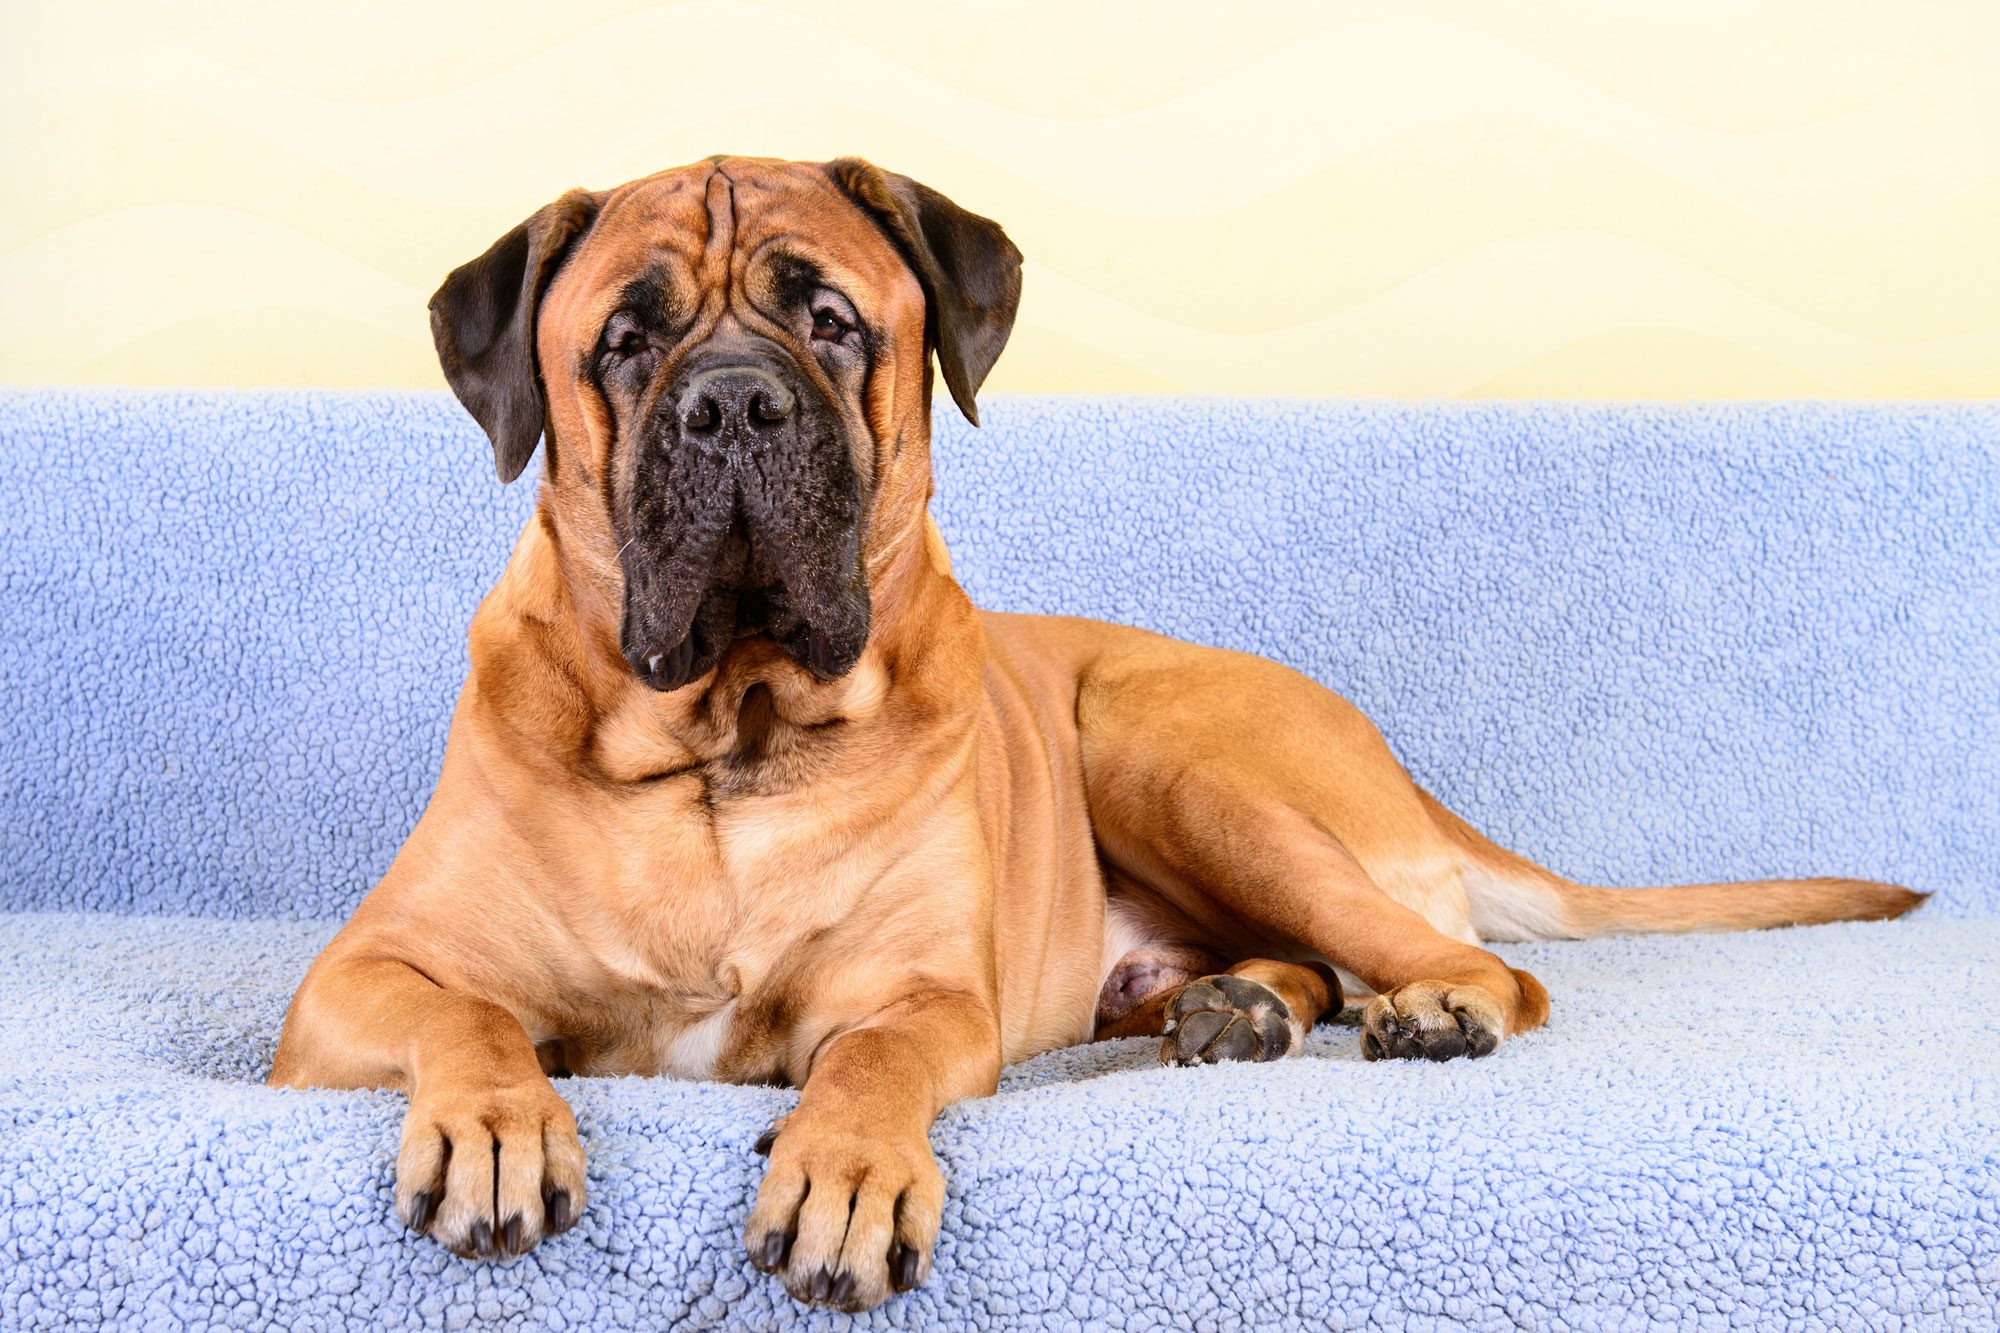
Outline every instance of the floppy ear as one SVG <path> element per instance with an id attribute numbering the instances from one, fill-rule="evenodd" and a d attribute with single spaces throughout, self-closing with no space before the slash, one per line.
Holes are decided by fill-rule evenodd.
<path id="1" fill-rule="evenodd" d="M 920 281 L 927 301 L 927 334 L 952 397 L 968 420 L 978 425 L 975 395 L 1007 342 L 1019 306 L 1022 256 L 996 222 L 961 208 L 941 194 L 905 176 L 883 171 L 860 159 L 840 159 L 828 164 L 834 180 L 882 225 L 903 252 Z"/>
<path id="2" fill-rule="evenodd" d="M 572 243 L 587 230 L 599 209 L 599 197 L 583 190 L 571 190 L 506 234 L 483 255 L 453 271 L 429 302 L 431 326 L 441 366 L 454 394 L 491 439 L 497 473 L 503 482 L 511 482 L 525 469 L 543 432 L 546 407 L 535 351 L 536 316 L 541 296 Z"/>

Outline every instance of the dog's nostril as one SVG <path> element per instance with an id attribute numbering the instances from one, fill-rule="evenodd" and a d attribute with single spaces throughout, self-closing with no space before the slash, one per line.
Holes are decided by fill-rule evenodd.
<path id="1" fill-rule="evenodd" d="M 705 433 L 715 430 L 720 422 L 720 414 L 713 399 L 704 396 L 698 398 L 685 410 L 683 420 L 686 427 L 692 431 Z"/>
<path id="2" fill-rule="evenodd" d="M 704 447 L 760 447 L 774 438 L 780 427 L 794 416 L 798 404 L 792 392 L 775 374 L 756 366 L 718 366 L 697 373 L 677 390 L 682 433 L 703 442 Z"/>

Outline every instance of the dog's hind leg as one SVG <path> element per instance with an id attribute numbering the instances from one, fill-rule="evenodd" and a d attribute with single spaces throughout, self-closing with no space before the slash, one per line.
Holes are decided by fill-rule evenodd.
<path id="1" fill-rule="evenodd" d="M 1371 1057 L 1449 1058 L 1490 1053 L 1504 1037 L 1539 1027 L 1549 1011 L 1540 983 L 1475 944 L 1456 853 L 1427 812 L 1415 788 L 1373 727 L 1346 701 L 1294 672 L 1259 659 L 1148 638 L 1134 650 L 1103 658 L 1085 675 L 1078 704 L 1087 796 L 1100 854 L 1113 870 L 1161 900 L 1192 926 L 1192 938 L 1230 958 L 1324 958 L 1377 993 L 1363 1014 L 1363 1051 Z"/>

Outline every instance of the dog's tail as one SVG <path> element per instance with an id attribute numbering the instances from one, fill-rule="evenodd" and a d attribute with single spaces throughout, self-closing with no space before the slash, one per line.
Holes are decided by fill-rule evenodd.
<path id="1" fill-rule="evenodd" d="M 1738 931 L 1849 920 L 1884 920 L 1902 916 L 1930 896 L 1893 884 L 1846 878 L 1747 881 L 1680 886 L 1618 889 L 1575 883 L 1489 840 L 1421 789 L 1425 809 L 1457 850 L 1475 931 L 1485 940 L 1579 939 L 1621 934 Z"/>

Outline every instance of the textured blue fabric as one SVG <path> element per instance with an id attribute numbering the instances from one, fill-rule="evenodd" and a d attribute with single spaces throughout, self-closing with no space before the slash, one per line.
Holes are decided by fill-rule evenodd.
<path id="1" fill-rule="evenodd" d="M 288 994 L 331 925 L 53 914 L 16 917 L 0 950 L 0 1328 L 68 1328 L 108 1316 L 131 1328 L 436 1329 L 495 1319 L 522 1328 L 1142 1328 L 1326 1327 L 1991 1329 L 2000 1317 L 2000 1095 L 1990 1016 L 2000 1008 L 2000 920 L 1924 920 L 1754 935 L 1505 947 L 1556 993 L 1554 1022 L 1481 1062 L 1362 1064 L 1353 1028 L 1318 1028 L 1302 1058 L 1270 1064 L 1163 1070 L 1149 1041 L 1107 1043 L 1039 1058 L 1008 1071 L 999 1096 L 950 1109 L 932 1133 L 950 1189 L 931 1283 L 863 1318 L 803 1314 L 743 1257 L 740 1232 L 762 1165 L 749 1146 L 793 1093 L 659 1079 L 564 1080 L 590 1160 L 590 1206 L 575 1230 L 502 1268 L 460 1262 L 390 1220 L 401 1098 L 391 1093 L 280 1093 L 253 1085 L 267 1068 Z"/>
<path id="2" fill-rule="evenodd" d="M 1939 893 L 1938 914 L 2000 911 L 2000 519 L 2000 407 L 1530 407 L 999 398 L 978 432 L 939 412 L 937 511 L 963 583 L 986 606 L 1095 615 L 1277 657 L 1347 694 L 1374 717 L 1421 782 L 1500 840 L 1581 878 L 1621 882 L 1832 871 L 1904 881 Z M 446 395 L 21 393 L 0 394 L 0 718 L 0 906 L 321 918 L 344 915 L 380 874 L 429 794 L 465 660 L 464 627 L 532 507 L 533 486 L 495 483 L 484 438 Z"/>
<path id="3" fill-rule="evenodd" d="M 979 433 L 940 416 L 938 513 L 965 585 L 987 606 L 1096 614 L 1279 657 L 1367 708 L 1419 778 L 1490 833 L 1572 875 L 1610 882 L 1837 871 L 1896 879 L 1940 894 L 1916 921 L 1723 938 L 1510 947 L 1556 994 L 1555 1022 L 1478 1065 L 1361 1066 L 1351 1030 L 1325 1029 L 1301 1061 L 1203 1071 L 1159 1071 L 1145 1042 L 1060 1053 L 1010 1071 L 1002 1096 L 950 1111 L 934 1136 L 953 1190 L 932 1285 L 862 1323 L 1234 1328 L 1242 1323 L 1577 1328 L 1723 1325 L 1991 1327 L 2000 1316 L 2000 1058 L 1990 1033 L 2000 977 L 2000 408 L 1793 405 L 1695 408 L 994 399 Z M 797 1316 L 735 1244 L 759 1165 L 746 1146 L 792 1094 L 660 1080 L 573 1080 L 594 1198 L 579 1230 L 505 1268 L 473 1268 L 398 1233 L 388 1211 L 399 1098 L 262 1089 L 284 1003 L 313 952 L 386 864 L 434 780 L 471 609 L 499 570 L 533 494 L 493 483 L 483 438 L 442 395 L 0 393 L 0 910 L 0 1059 L 0 1326 L 327 1327 L 771 1325 Z"/>

